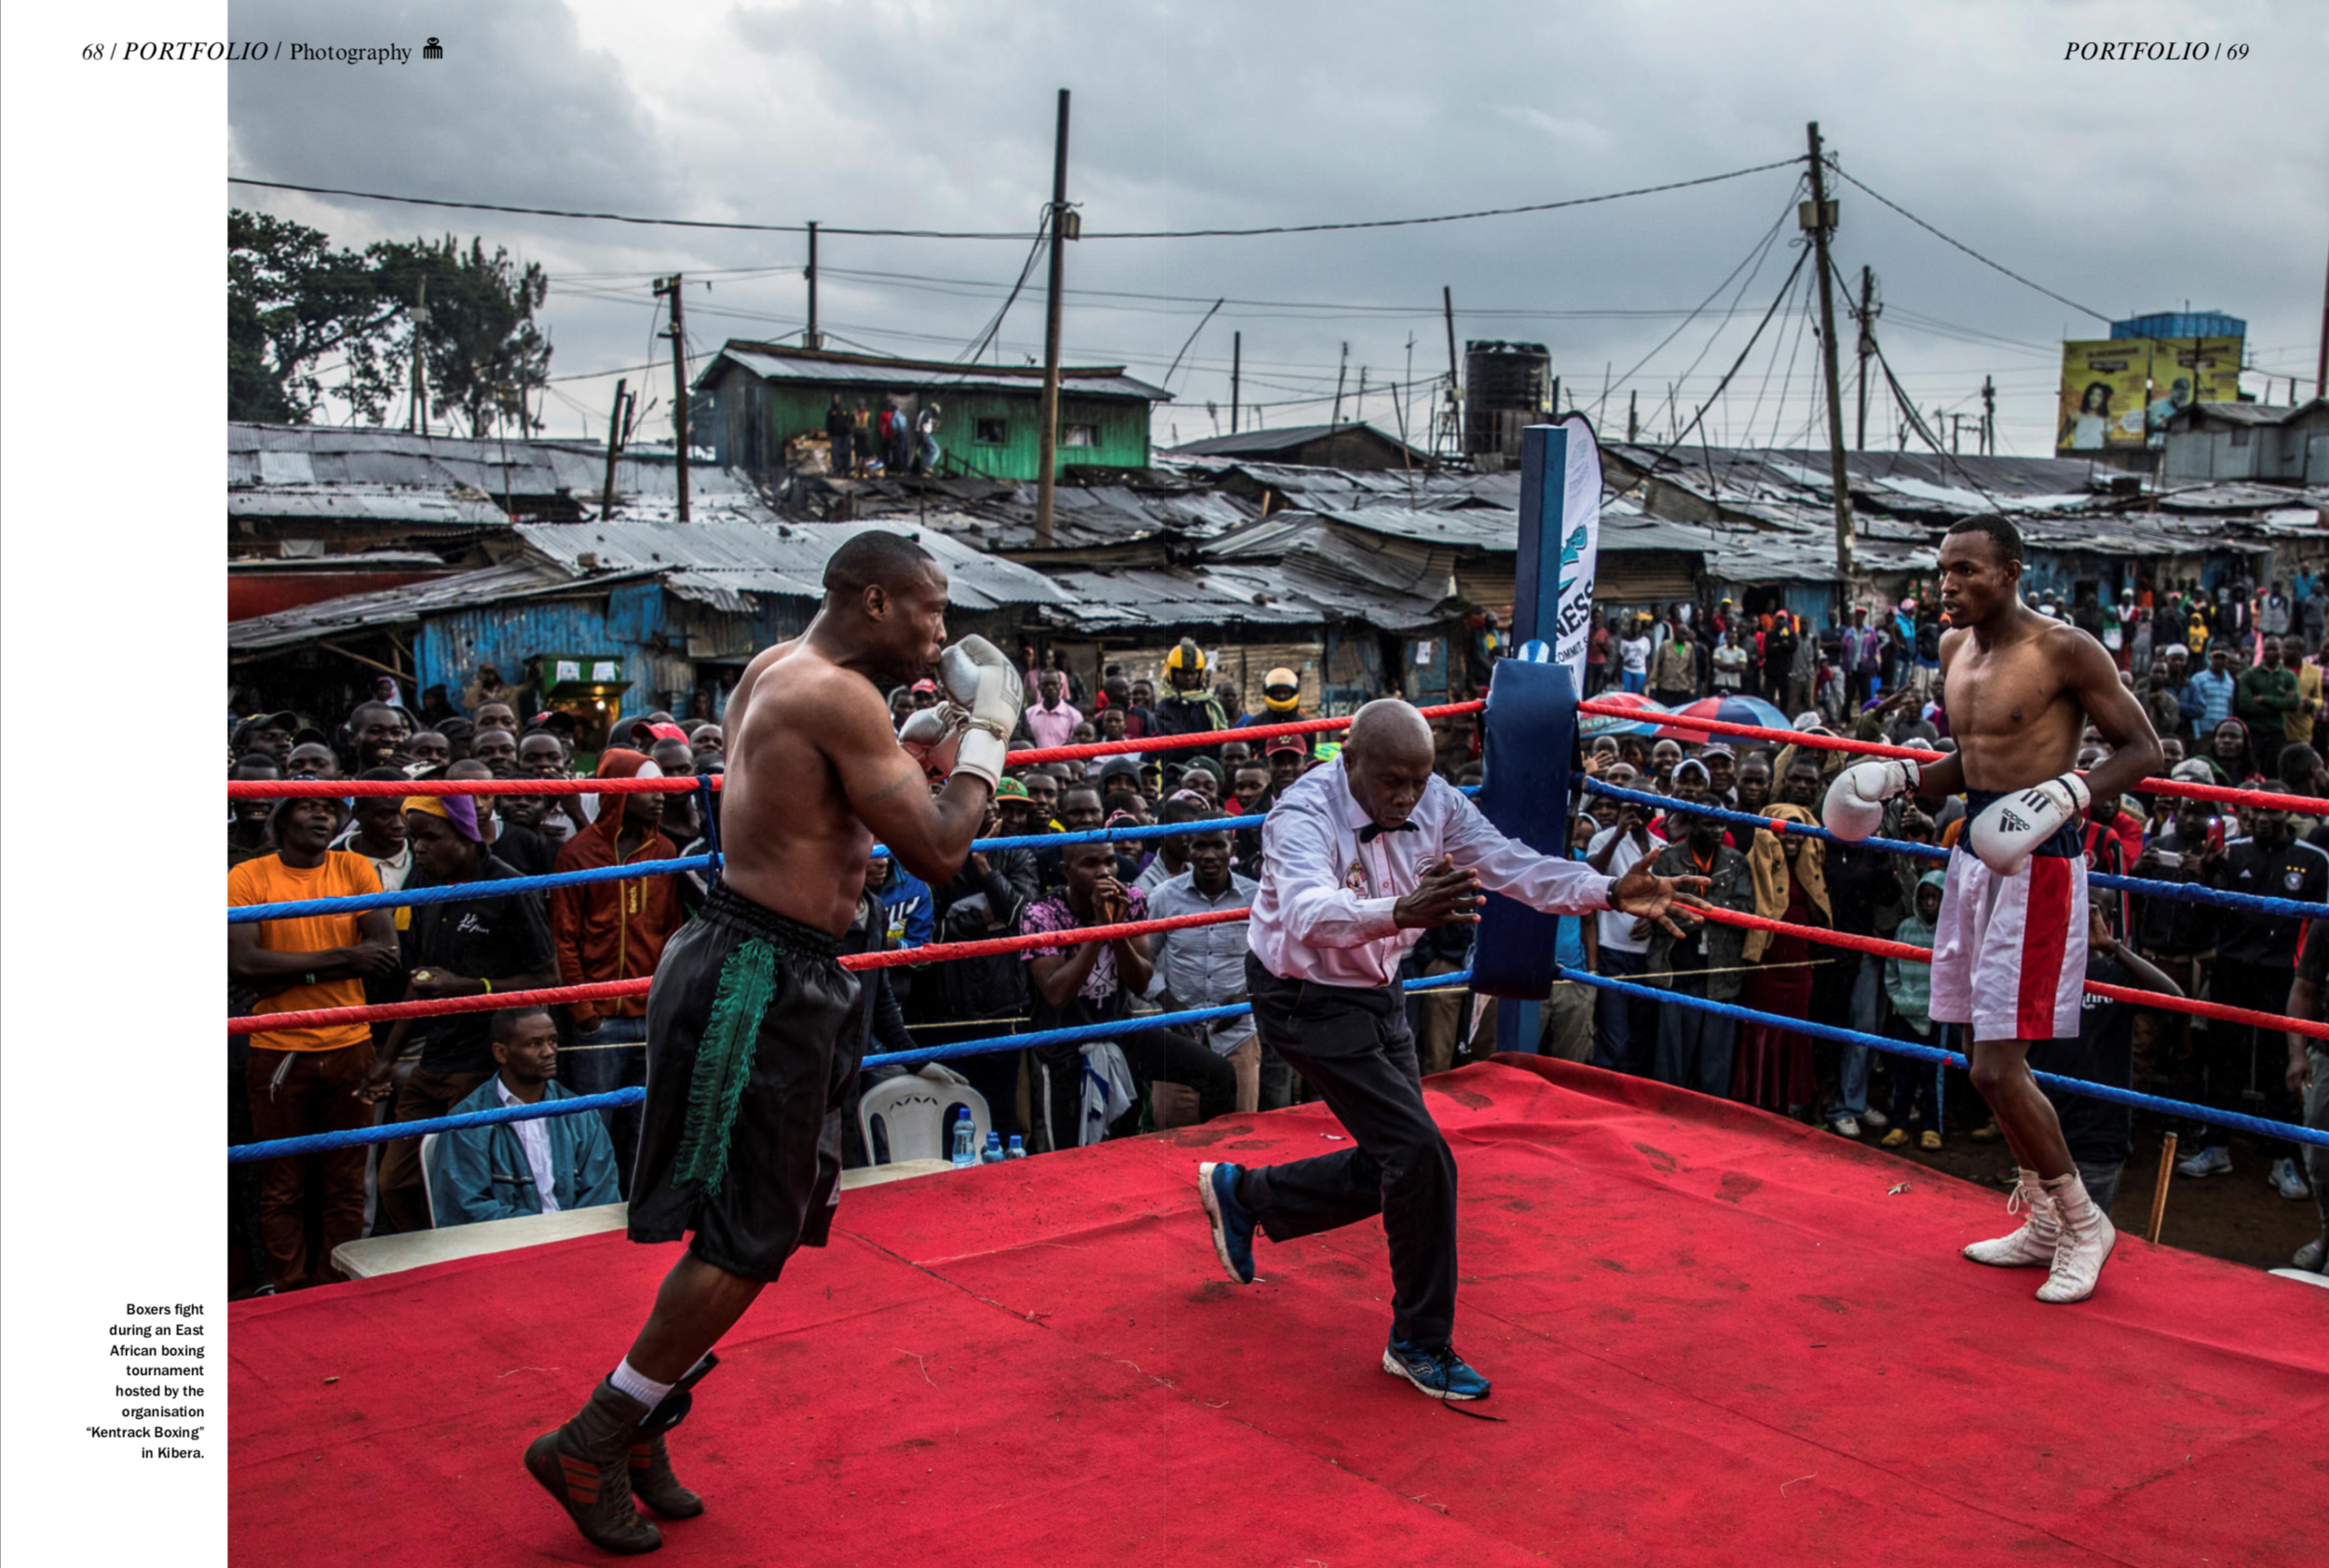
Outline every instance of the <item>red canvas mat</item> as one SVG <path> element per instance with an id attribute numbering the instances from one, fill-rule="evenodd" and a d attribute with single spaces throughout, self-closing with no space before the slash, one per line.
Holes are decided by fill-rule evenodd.
<path id="1" fill-rule="evenodd" d="M 803 1253 L 740 1326 L 672 1444 L 676 1470 L 709 1501 L 705 1517 L 664 1525 L 666 1560 L 726 1563 L 1360 1564 L 1990 1563 L 2280 1564 L 2320 1560 L 2329 1450 L 2329 1293 L 2124 1236 L 2094 1300 L 2067 1309 L 2035 1302 L 2037 1272 L 1979 1269 L 1955 1248 L 2009 1225 L 1997 1195 L 1758 1111 L 1570 1065 L 1507 1057 L 1431 1081 L 1430 1100 L 1457 1153 L 1463 1185 L 1458 1347 L 1496 1384 L 1484 1422 L 1436 1406 L 1379 1369 L 1390 1294 L 1379 1225 L 1257 1249 L 1261 1283 L 1239 1289 L 1219 1276 L 1192 1185 L 1198 1158 L 1269 1164 L 1336 1147 L 1333 1119 L 1316 1106 L 848 1193 L 830 1249 Z M 619 1359 L 675 1251 L 600 1236 L 237 1305 L 231 1324 L 232 1543 L 238 1564 L 601 1561 L 522 1470 L 517 1455 Z"/>

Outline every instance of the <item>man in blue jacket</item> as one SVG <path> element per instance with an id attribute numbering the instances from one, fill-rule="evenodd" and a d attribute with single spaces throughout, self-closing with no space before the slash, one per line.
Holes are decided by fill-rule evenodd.
<path id="1" fill-rule="evenodd" d="M 613 1204 L 620 1201 L 611 1140 L 599 1115 L 577 1113 L 484 1125 L 442 1135 L 431 1148 L 429 1173 L 433 1217 L 438 1227 Z M 546 1009 L 511 1007 L 491 1016 L 491 1046 L 497 1072 L 452 1110 L 454 1115 L 575 1098 L 552 1081 L 557 1057 L 557 1031 Z"/>

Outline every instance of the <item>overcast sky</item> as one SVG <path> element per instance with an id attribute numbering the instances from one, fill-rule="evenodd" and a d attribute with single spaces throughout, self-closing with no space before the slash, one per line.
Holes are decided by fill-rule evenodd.
<path id="1" fill-rule="evenodd" d="M 2250 392 L 2309 392 L 2329 252 L 2329 7 L 2317 4 L 1920 4 L 1602 3 L 1244 5 L 1189 3 L 972 6 L 852 0 L 730 6 L 534 0 L 467 8 L 374 3 L 340 20 L 314 5 L 243 0 L 229 7 L 233 38 L 412 48 L 409 65 L 242 64 L 231 68 L 229 172 L 264 179 L 504 204 L 787 224 L 1030 231 L 1048 192 L 1056 89 L 1074 91 L 1069 190 L 1089 231 L 1236 226 L 1423 215 L 1605 194 L 1800 156 L 1813 117 L 1845 170 L 1951 236 L 2054 292 L 2105 315 L 2216 307 L 2249 320 Z M 1231 333 L 1244 332 L 1246 399 L 1269 427 L 1326 420 L 1347 342 L 1346 417 L 1365 368 L 1368 418 L 1396 429 L 1391 380 L 1446 371 L 1439 288 L 1453 287 L 1459 336 L 1545 342 L 1569 395 L 1622 434 L 1630 388 L 1652 431 L 1711 393 L 1793 265 L 1796 165 L 1720 184 L 1563 211 L 1360 233 L 1175 240 L 1086 239 L 1068 249 L 1068 297 L 1067 358 L 1160 378 L 1216 297 L 1226 304 L 1190 347 L 1155 425 L 1159 445 L 1227 429 Z M 729 336 L 783 338 L 804 324 L 803 239 L 403 207 L 227 186 L 226 200 L 309 222 L 344 245 L 425 233 L 480 234 L 551 272 L 552 434 L 602 433 L 615 373 L 657 357 L 652 275 L 682 269 L 695 362 Z M 2003 452 L 2049 451 L 2062 337 L 2108 336 L 2105 323 L 1989 269 L 1845 184 L 1836 261 L 1875 269 L 1885 350 L 1921 408 L 1976 414 L 1983 374 L 1996 378 Z M 953 361 L 979 336 L 1028 253 L 1024 242 L 833 238 L 822 243 L 821 322 L 839 346 Z M 1805 325 L 1809 269 L 1709 420 L 1719 441 L 1803 444 L 1812 425 L 1817 351 Z M 2247 45 L 2244 61 L 2065 62 L 2083 39 Z M 1041 267 L 1000 333 L 1006 363 L 1041 360 Z M 668 369 L 632 376 L 660 397 L 648 433 L 667 433 Z M 1896 426 L 1878 384 L 1869 444 L 1890 444 Z M 433 31 L 446 58 L 416 58 Z"/>

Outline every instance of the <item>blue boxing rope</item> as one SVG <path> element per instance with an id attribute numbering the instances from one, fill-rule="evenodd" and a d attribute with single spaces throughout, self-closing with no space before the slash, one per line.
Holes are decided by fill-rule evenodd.
<path id="1" fill-rule="evenodd" d="M 388 1142 L 473 1127 L 640 1104 L 646 1091 L 633 1088 L 412 1122 L 341 1130 L 228 1148 L 229 1164 L 242 1164 Z M 1939 1065 L 1968 1067 L 1964 1055 L 1760 1011 L 1557 966 L 1558 978 L 1663 1003 L 1667 1002 Z M 913 1064 L 1085 1040 L 1102 1040 L 1153 1028 L 1215 1021 L 1249 1013 L 1249 1003 L 1133 1017 L 1090 1026 L 976 1040 L 865 1057 L 860 1067 Z M 2329 1131 L 2196 1105 L 2089 1081 L 2036 1071 L 2037 1081 L 2070 1093 L 2273 1138 L 2329 1147 Z M 1469 971 L 1403 982 L 1408 991 L 1451 989 L 1470 982 Z"/>
<path id="2" fill-rule="evenodd" d="M 443 1132 L 635 1105 L 644 1101 L 645 1089 L 633 1086 L 594 1095 L 544 1100 L 534 1105 L 499 1107 L 464 1114 L 347 1129 L 229 1147 L 229 1164 L 242 1164 L 394 1141 Z M 1146 1015 L 1096 1025 L 962 1042 L 909 1052 L 873 1055 L 861 1060 L 859 1068 L 919 1063 L 1083 1040 L 1102 1040 L 1148 1029 L 1212 1022 L 1250 1013 L 1249 1002 L 1173 1013 Z M 1471 981 L 1469 970 L 1401 983 L 1410 991 L 1452 989 Z"/>
<path id="3" fill-rule="evenodd" d="M 1557 969 L 1560 978 L 1636 998 L 1672 1004 L 1813 1037 L 1859 1046 L 1933 1064 L 1968 1068 L 1968 1058 L 1961 1054 L 1867 1034 L 1850 1029 L 1761 1012 L 1734 1004 L 1603 976 L 1561 966 Z M 2329 1131 L 2196 1105 L 2086 1080 L 2033 1070 L 2033 1076 L 2041 1084 L 2076 1095 L 2152 1111 L 2267 1137 L 2329 1147 Z"/>
<path id="4" fill-rule="evenodd" d="M 485 881 L 443 884 L 380 893 L 237 907 L 228 911 L 230 924 L 501 896 L 563 887 L 715 868 L 721 859 L 713 835 L 714 853 L 636 861 L 617 866 Z M 1043 850 L 1099 841 L 1130 841 L 1189 836 L 1201 832 L 1246 830 L 1247 820 L 1241 815 L 1205 822 L 1110 828 L 973 840 L 968 853 L 1010 849 Z M 873 858 L 886 858 L 886 846 L 874 846 Z M 1254 817 L 1251 825 L 1258 828 L 1261 817 Z"/>
<path id="5" fill-rule="evenodd" d="M 1789 833 L 1830 842 L 1854 844 L 1932 861 L 1946 861 L 1954 852 L 1938 846 L 1877 838 L 1848 841 L 1815 824 L 1781 823 L 1752 814 L 1610 785 L 1580 774 L 1586 792 L 1668 811 L 1713 816 L 1720 820 L 1768 831 L 1779 826 Z M 2139 896 L 2203 904 L 2305 920 L 2329 918 L 2329 903 L 2311 903 L 2222 890 L 2196 884 L 2163 881 L 2089 871 L 2089 885 Z"/>
<path id="6" fill-rule="evenodd" d="M 504 896 L 569 886 L 715 868 L 720 859 L 715 830 L 711 836 L 713 854 L 636 861 L 618 866 L 503 879 L 446 884 L 379 893 L 237 907 L 228 910 L 228 923 L 237 924 L 390 907 Z M 1242 831 L 1258 828 L 1262 817 L 1231 816 L 1201 822 L 1110 828 L 978 839 L 969 846 L 970 853 L 1010 849 L 1043 850 L 1098 841 L 1133 841 L 1189 836 L 1209 831 Z M 886 857 L 886 846 L 874 846 L 876 858 Z"/>

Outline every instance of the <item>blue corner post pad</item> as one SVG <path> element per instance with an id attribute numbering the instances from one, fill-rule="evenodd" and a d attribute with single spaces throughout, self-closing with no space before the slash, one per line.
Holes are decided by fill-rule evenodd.
<path id="1" fill-rule="evenodd" d="M 1503 834 L 1549 856 L 1566 853 L 1571 771 L 1574 765 L 1576 692 L 1568 666 L 1553 662 L 1544 642 L 1530 642 L 1514 657 L 1496 661 L 1487 703 L 1483 783 L 1477 803 Z M 1488 894 L 1478 934 L 1473 986 L 1481 994 L 1519 1001 L 1546 1001 L 1554 979 L 1557 919 L 1498 893 Z"/>

